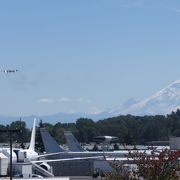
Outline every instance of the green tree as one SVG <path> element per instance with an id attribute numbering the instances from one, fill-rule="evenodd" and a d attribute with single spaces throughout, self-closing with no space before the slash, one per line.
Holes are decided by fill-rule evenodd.
<path id="1" fill-rule="evenodd" d="M 14 134 L 13 137 L 14 140 L 19 143 L 23 143 L 28 142 L 30 141 L 31 131 L 26 127 L 26 123 L 20 119 L 21 120 L 15 121 L 11 123 L 9 128 L 12 129 L 19 129 L 20 131 L 20 133 Z"/>

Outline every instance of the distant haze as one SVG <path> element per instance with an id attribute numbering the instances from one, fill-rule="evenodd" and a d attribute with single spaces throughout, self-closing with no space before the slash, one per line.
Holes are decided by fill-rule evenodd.
<path id="1" fill-rule="evenodd" d="M 22 117 L 22 120 L 26 121 L 28 126 L 31 126 L 32 121 L 34 117 L 37 117 L 40 121 L 40 119 L 44 121 L 45 122 L 55 123 L 59 122 L 63 123 L 70 122 L 74 122 L 79 118 L 83 117 L 84 118 L 90 118 L 94 120 L 99 120 L 103 119 L 120 115 L 125 115 L 129 114 L 141 116 L 146 115 L 165 115 L 169 114 L 173 111 L 175 111 L 180 108 L 180 80 L 177 80 L 148 98 L 142 101 L 137 101 L 131 98 L 124 103 L 118 108 L 114 109 L 110 109 L 106 111 L 99 112 L 95 114 L 82 112 L 78 113 L 59 113 L 50 115 L 34 116 L 26 116 Z M 4 124 L 6 124 L 19 119 L 19 117 L 14 117 L 0 116 L 0 122 Z"/>

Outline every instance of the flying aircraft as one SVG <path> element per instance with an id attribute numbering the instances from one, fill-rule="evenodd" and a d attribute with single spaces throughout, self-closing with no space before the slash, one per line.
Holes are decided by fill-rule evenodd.
<path id="1" fill-rule="evenodd" d="M 19 71 L 18 69 L 7 69 L 2 71 L 6 74 L 12 73 L 15 73 Z"/>

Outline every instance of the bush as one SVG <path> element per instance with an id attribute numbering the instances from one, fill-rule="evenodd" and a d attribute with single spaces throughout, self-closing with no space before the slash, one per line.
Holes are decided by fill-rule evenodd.
<path id="1" fill-rule="evenodd" d="M 158 152 L 154 150 L 150 153 L 152 154 L 147 154 L 146 151 L 142 152 L 138 151 L 134 152 L 129 151 L 128 158 L 127 156 L 128 162 L 128 164 L 136 164 L 137 168 L 132 170 L 125 168 L 125 165 L 119 161 L 109 162 L 112 167 L 114 171 L 110 173 L 106 173 L 106 176 L 108 180 L 136 180 L 140 179 L 151 180 L 176 180 L 180 179 L 179 171 L 180 171 L 179 159 L 178 159 L 180 155 L 180 151 L 174 151 L 166 149 L 165 149 L 160 152 Z"/>

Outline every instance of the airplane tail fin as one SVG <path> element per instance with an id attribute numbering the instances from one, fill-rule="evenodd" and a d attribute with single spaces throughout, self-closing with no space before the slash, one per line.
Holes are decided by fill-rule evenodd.
<path id="1" fill-rule="evenodd" d="M 29 150 L 35 151 L 35 140 L 36 126 L 36 118 L 34 118 L 33 127 L 31 135 L 30 146 L 29 145 Z"/>
<path id="2" fill-rule="evenodd" d="M 84 150 L 80 144 L 77 140 L 72 133 L 73 132 L 67 131 L 65 131 L 64 134 L 66 139 L 66 143 L 70 151 L 77 152 L 83 152 Z"/>
<path id="3" fill-rule="evenodd" d="M 66 151 L 64 149 L 60 147 L 60 146 L 55 140 L 49 133 L 45 128 L 40 128 L 40 131 L 43 143 L 46 153 L 51 153 L 62 152 Z"/>

